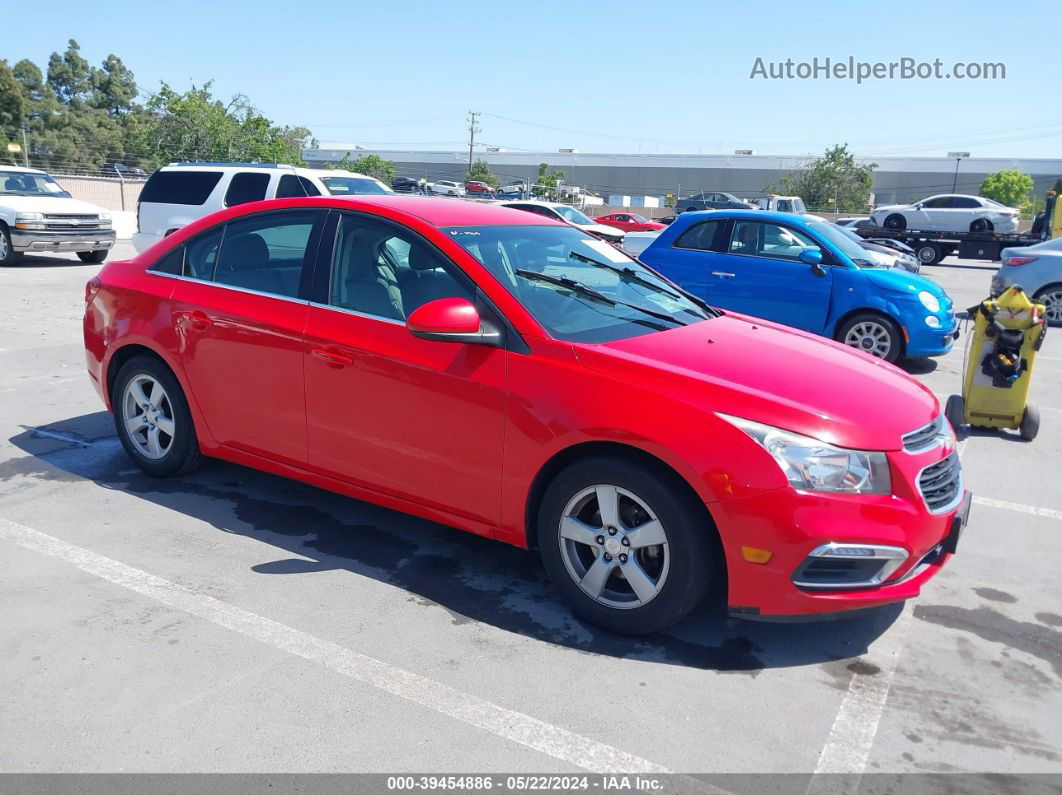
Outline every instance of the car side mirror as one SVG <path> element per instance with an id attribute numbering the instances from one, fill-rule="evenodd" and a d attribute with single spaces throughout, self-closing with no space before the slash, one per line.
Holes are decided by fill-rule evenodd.
<path id="1" fill-rule="evenodd" d="M 820 249 L 805 249 L 799 253 L 799 260 L 804 263 L 810 266 L 813 274 L 817 276 L 824 276 L 826 272 L 821 265 L 822 259 L 822 254 Z"/>
<path id="2" fill-rule="evenodd" d="M 406 326 L 410 333 L 417 338 L 434 341 L 485 345 L 499 348 L 503 342 L 501 332 L 491 324 L 482 320 L 474 305 L 463 298 L 446 298 L 432 301 L 421 306 L 412 312 L 406 320 Z"/>

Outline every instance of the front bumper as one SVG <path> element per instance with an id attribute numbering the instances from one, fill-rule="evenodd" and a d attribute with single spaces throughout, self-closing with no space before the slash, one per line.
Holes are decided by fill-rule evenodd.
<path id="1" fill-rule="evenodd" d="M 801 492 L 789 487 L 709 506 L 721 536 L 728 569 L 728 605 L 733 616 L 763 620 L 807 620 L 887 605 L 918 596 L 921 589 L 949 560 L 968 517 L 971 495 L 963 489 L 961 499 L 944 513 L 931 514 L 915 486 L 919 472 L 945 454 L 938 450 L 918 456 L 900 452 L 889 454 L 894 494 L 879 496 L 849 496 Z M 903 548 L 907 559 L 879 585 L 860 587 L 804 588 L 794 584 L 794 576 L 814 550 L 832 542 L 843 545 L 877 545 Z M 746 561 L 743 546 L 772 552 L 768 563 Z"/>
<path id="2" fill-rule="evenodd" d="M 950 324 L 937 329 L 926 326 L 922 318 L 905 322 L 904 328 L 907 333 L 905 352 L 907 357 L 912 358 L 940 356 L 946 354 L 951 350 L 959 336 L 959 325 L 957 319 L 952 314 L 949 319 Z"/>
<path id="3" fill-rule="evenodd" d="M 10 229 L 12 246 L 15 251 L 26 252 L 93 251 L 111 249 L 114 245 L 117 238 L 114 229 L 104 229 L 84 231 L 67 231 L 55 232 L 36 230 L 24 230 Z"/>

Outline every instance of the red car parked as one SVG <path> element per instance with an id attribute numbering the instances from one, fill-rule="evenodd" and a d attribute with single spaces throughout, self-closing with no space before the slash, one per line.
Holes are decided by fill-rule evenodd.
<path id="1" fill-rule="evenodd" d="M 665 228 L 665 224 L 650 221 L 640 214 L 619 212 L 600 216 L 594 219 L 599 223 L 614 227 L 626 232 L 641 231 L 657 231 Z"/>
<path id="2" fill-rule="evenodd" d="M 465 189 L 467 194 L 493 195 L 497 191 L 493 187 L 486 183 L 481 181 L 465 181 Z"/>
<path id="3" fill-rule="evenodd" d="M 130 261 L 109 263 L 87 284 L 84 329 L 89 375 L 115 419 L 118 436 L 131 458 L 152 476 L 180 476 L 209 456 L 275 473 L 539 552 L 550 577 L 580 616 L 618 632 L 648 633 L 669 625 L 697 606 L 713 582 L 723 582 L 733 614 L 766 618 L 818 615 L 881 605 L 915 596 L 952 554 L 969 507 L 952 435 L 931 392 L 890 364 L 789 328 L 712 310 L 609 245 L 577 229 L 530 213 L 458 201 L 411 197 L 299 198 L 240 205 L 191 223 Z"/>

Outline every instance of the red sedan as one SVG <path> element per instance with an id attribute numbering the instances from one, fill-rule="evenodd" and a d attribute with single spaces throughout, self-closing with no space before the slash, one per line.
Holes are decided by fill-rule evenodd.
<path id="1" fill-rule="evenodd" d="M 108 263 L 87 285 L 84 331 L 89 375 L 109 409 L 127 455 L 152 476 L 180 476 L 210 456 L 281 475 L 518 546 L 537 548 L 551 579 L 580 616 L 617 632 L 648 633 L 674 623 L 698 604 L 714 582 L 724 583 L 732 613 L 763 618 L 817 615 L 881 605 L 915 596 L 952 554 L 969 506 L 951 433 L 932 393 L 899 370 L 861 353 L 787 328 L 713 310 L 607 244 L 571 226 L 521 211 L 466 202 L 412 197 L 300 198 L 239 205 L 190 224 L 129 261 Z"/>
<path id="2" fill-rule="evenodd" d="M 620 229 L 626 232 L 643 231 L 657 231 L 665 228 L 665 224 L 653 222 L 638 214 L 621 212 L 603 215 L 596 218 L 596 222 Z"/>
<path id="3" fill-rule="evenodd" d="M 486 182 L 478 181 L 466 181 L 465 184 L 466 194 L 492 195 L 495 194 L 496 190 Z"/>

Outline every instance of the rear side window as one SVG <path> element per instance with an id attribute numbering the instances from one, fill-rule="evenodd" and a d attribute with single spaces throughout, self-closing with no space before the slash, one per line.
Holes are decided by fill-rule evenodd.
<path id="1" fill-rule="evenodd" d="M 144 186 L 139 197 L 139 202 L 169 204 L 192 205 L 203 205 L 221 178 L 223 172 L 200 170 L 188 171 L 156 171 L 148 180 Z"/>
<path id="2" fill-rule="evenodd" d="M 951 203 L 951 208 L 960 208 L 964 209 L 971 208 L 979 208 L 983 205 L 976 199 L 971 197 L 965 197 L 957 196 L 952 198 Z"/>
<path id="3" fill-rule="evenodd" d="M 182 275 L 184 272 L 184 263 L 185 247 L 182 245 L 160 259 L 150 266 L 149 271 L 174 275 Z"/>
<path id="4" fill-rule="evenodd" d="M 276 213 L 234 221 L 226 226 L 224 240 L 214 273 L 214 282 L 275 295 L 293 297 L 298 295 L 302 272 L 315 224 L 322 216 L 313 210 Z"/>
<path id="5" fill-rule="evenodd" d="M 223 237 L 223 228 L 218 228 L 198 237 L 186 245 L 183 275 L 197 279 L 212 280 L 218 253 Z"/>
<path id="6" fill-rule="evenodd" d="M 719 231 L 723 227 L 723 223 L 720 219 L 700 223 L 693 226 L 681 235 L 675 243 L 673 247 L 708 251 L 717 250 L 715 244 Z"/>
<path id="7" fill-rule="evenodd" d="M 270 177 L 269 173 L 237 173 L 233 177 L 228 187 L 225 198 L 225 205 L 229 207 L 251 202 L 264 200 Z"/>

